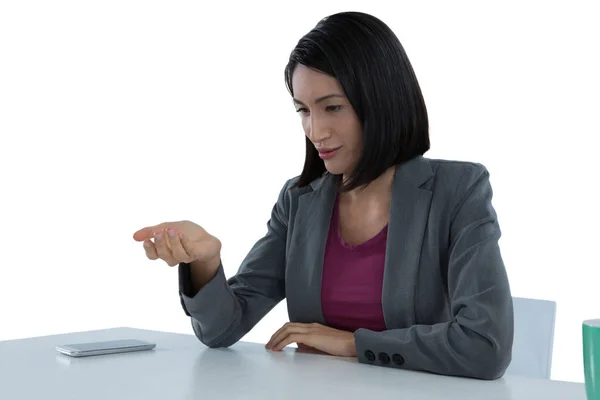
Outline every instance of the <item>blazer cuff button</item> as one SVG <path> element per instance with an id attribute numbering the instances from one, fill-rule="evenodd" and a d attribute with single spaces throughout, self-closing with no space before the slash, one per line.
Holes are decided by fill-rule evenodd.
<path id="1" fill-rule="evenodd" d="M 392 360 L 396 365 L 400 365 L 404 364 L 405 361 L 403 357 L 399 354 L 395 354 L 392 356 Z"/>
<path id="2" fill-rule="evenodd" d="M 379 356 L 379 360 L 382 364 L 386 365 L 390 363 L 390 358 L 388 354 L 386 353 L 382 352 L 377 356 Z"/>

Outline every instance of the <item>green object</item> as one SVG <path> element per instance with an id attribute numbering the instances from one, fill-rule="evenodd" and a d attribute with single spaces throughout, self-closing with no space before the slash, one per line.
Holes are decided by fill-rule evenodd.
<path id="1" fill-rule="evenodd" d="M 582 327 L 583 351 L 585 382 L 586 391 L 588 400 L 600 400 L 600 319 L 589 320 L 584 321 Z"/>

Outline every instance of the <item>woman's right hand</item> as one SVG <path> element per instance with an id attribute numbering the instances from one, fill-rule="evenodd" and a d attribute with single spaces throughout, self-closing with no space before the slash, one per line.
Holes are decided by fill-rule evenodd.
<path id="1" fill-rule="evenodd" d="M 177 222 L 166 222 L 158 225 L 146 227 L 135 232 L 133 236 L 134 240 L 139 242 L 143 242 L 147 257 L 152 260 L 162 259 L 170 266 L 175 266 L 182 262 L 187 263 L 202 264 L 211 265 L 220 263 L 220 258 L 221 242 L 215 237 L 211 235 L 200 226 L 190 221 L 179 221 Z"/>

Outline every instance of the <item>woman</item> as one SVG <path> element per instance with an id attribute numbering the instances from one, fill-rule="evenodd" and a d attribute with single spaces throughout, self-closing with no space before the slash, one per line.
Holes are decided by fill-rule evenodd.
<path id="1" fill-rule="evenodd" d="M 266 347 L 276 352 L 292 342 L 338 356 L 357 357 L 361 363 L 493 380 L 502 376 L 510 361 L 513 337 L 512 297 L 498 244 L 500 230 L 492 203 L 492 190 L 486 168 L 482 164 L 428 159 L 422 156 L 429 148 L 427 112 L 415 74 L 403 48 L 394 33 L 381 21 L 364 13 L 348 12 L 327 17 L 297 43 L 285 71 L 285 79 L 306 134 L 306 158 L 302 174 L 286 182 L 272 211 L 267 234 L 255 244 L 234 276 L 226 280 L 220 258 L 221 242 L 193 222 L 181 221 L 147 227 L 133 234 L 136 240 L 143 241 L 147 256 L 152 260 L 161 259 L 171 266 L 179 265 L 181 302 L 199 340 L 211 347 L 227 347 L 237 342 L 282 299 L 286 298 L 290 322 L 274 333 Z"/>

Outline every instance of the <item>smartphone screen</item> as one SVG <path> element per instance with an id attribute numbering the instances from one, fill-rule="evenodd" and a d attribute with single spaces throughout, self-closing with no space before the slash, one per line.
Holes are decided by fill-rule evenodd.
<path id="1" fill-rule="evenodd" d="M 80 343 L 57 346 L 56 350 L 62 353 L 73 356 L 95 355 L 106 354 L 111 354 L 125 352 L 147 350 L 153 349 L 156 345 L 152 343 L 147 342 L 134 339 L 126 339 L 122 340 L 102 341 L 98 342 Z"/>

